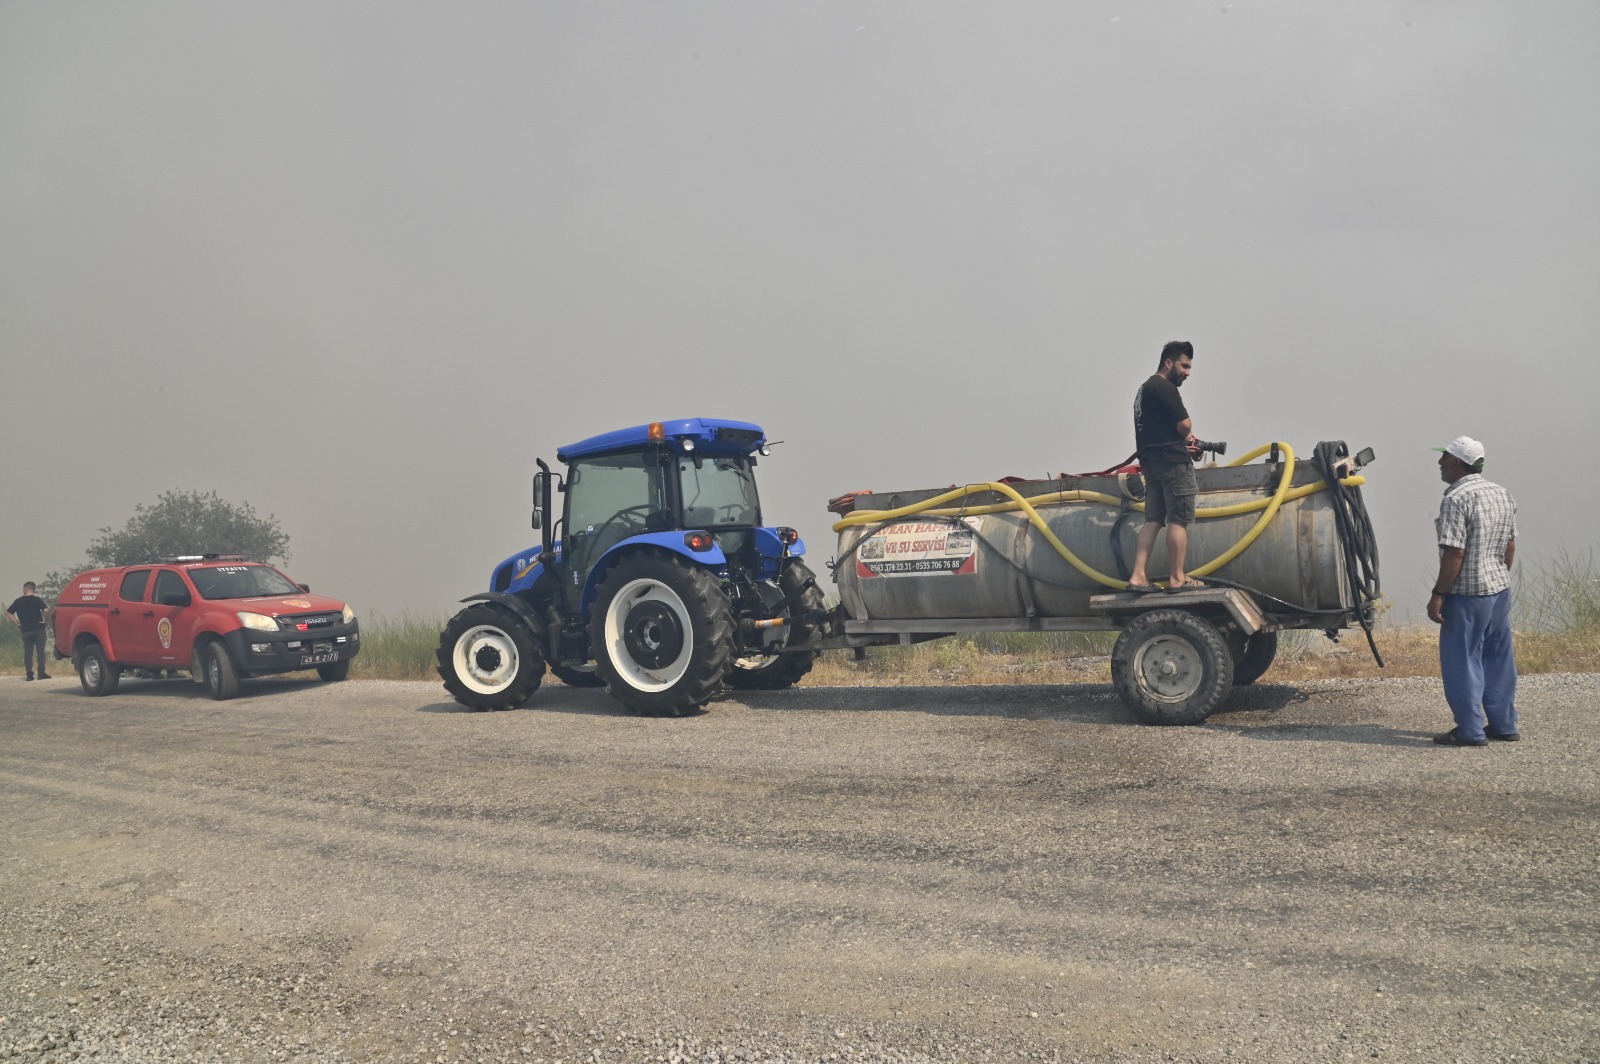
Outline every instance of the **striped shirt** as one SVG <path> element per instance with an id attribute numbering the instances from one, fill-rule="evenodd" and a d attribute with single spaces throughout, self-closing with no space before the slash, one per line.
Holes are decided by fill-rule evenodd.
<path id="1" fill-rule="evenodd" d="M 1449 590 L 1451 594 L 1473 596 L 1496 595 L 1510 586 L 1509 572 L 1504 561 L 1507 544 L 1517 538 L 1516 503 L 1506 489 L 1485 479 L 1481 474 L 1468 474 L 1455 482 L 1445 492 L 1435 524 L 1440 549 L 1451 547 L 1464 549 L 1465 554 L 1461 571 Z"/>

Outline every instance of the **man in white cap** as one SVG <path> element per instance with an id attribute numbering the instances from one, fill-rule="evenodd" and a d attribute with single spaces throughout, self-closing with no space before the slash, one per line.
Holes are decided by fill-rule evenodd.
<path id="1" fill-rule="evenodd" d="M 1441 562 L 1427 609 L 1429 619 L 1440 625 L 1440 657 L 1444 691 L 1457 726 L 1433 740 L 1447 746 L 1485 746 L 1489 740 L 1512 741 L 1520 740 L 1515 703 L 1517 673 L 1513 654 L 1509 571 L 1514 559 L 1517 505 L 1508 490 L 1483 478 L 1484 448 L 1480 441 L 1461 435 L 1441 449 L 1440 474 L 1447 485 L 1436 526 Z"/>

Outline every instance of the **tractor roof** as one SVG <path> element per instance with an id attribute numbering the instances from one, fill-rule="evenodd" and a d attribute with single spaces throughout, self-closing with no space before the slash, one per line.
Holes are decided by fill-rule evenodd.
<path id="1" fill-rule="evenodd" d="M 746 422 L 703 418 L 692 418 L 651 423 L 597 435 L 562 448 L 558 453 L 558 459 L 563 462 L 607 453 L 640 449 L 654 444 L 669 443 L 681 445 L 690 440 L 694 449 L 716 454 L 749 454 L 759 449 L 766 441 L 761 426 Z"/>

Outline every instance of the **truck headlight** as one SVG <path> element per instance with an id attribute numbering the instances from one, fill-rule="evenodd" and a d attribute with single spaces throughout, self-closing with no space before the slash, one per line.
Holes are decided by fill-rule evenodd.
<path id="1" fill-rule="evenodd" d="M 240 611 L 237 615 L 241 623 L 247 628 L 255 630 L 275 632 L 279 631 L 279 625 L 274 617 L 254 613 Z"/>
<path id="2" fill-rule="evenodd" d="M 355 624 L 356 616 L 355 612 L 351 606 L 347 604 L 343 607 L 342 620 L 345 625 Z"/>

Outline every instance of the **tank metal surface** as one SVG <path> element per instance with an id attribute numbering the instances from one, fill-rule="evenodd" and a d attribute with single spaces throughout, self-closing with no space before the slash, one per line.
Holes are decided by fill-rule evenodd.
<path id="1" fill-rule="evenodd" d="M 1135 466 L 1109 474 L 846 496 L 851 509 L 837 525 L 839 548 L 833 571 L 841 599 L 829 645 L 866 646 L 982 631 L 1119 630 L 1111 664 L 1114 683 L 1130 707 L 1152 723 L 1191 724 L 1205 720 L 1234 685 L 1253 682 L 1272 664 L 1279 630 L 1363 628 L 1381 666 L 1370 631 L 1378 598 L 1376 545 L 1360 494 L 1360 468 L 1374 459 L 1370 449 L 1352 458 L 1342 443 L 1319 443 L 1313 459 L 1301 460 L 1281 441 L 1252 451 L 1229 466 L 1197 469 L 1197 515 L 1189 530 L 1185 572 L 1205 579 L 1204 587 L 1165 593 L 1135 593 L 1126 588 L 1142 517 L 1143 482 Z M 1153 576 L 1168 569 L 1163 535 L 1148 566 Z"/>

